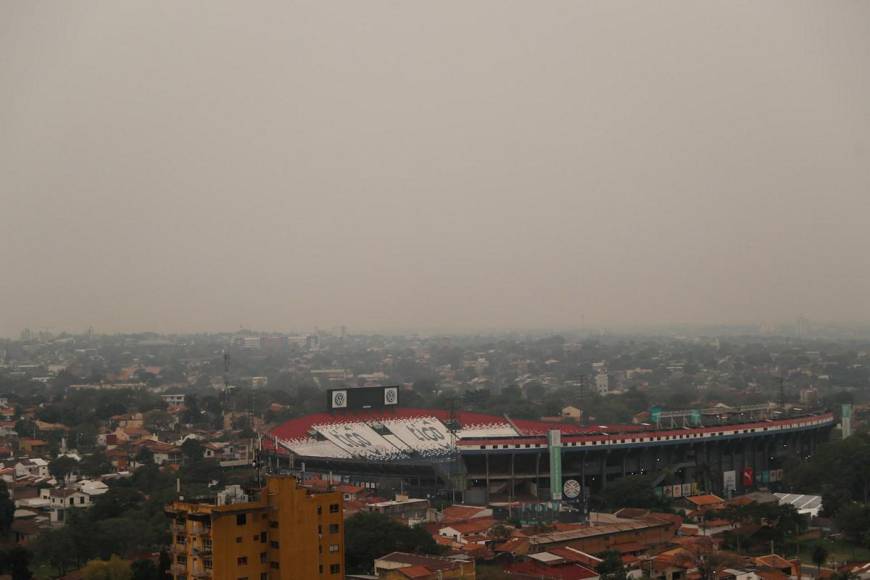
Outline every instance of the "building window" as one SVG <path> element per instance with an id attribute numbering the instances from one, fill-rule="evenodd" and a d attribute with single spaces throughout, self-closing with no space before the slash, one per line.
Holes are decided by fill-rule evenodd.
<path id="1" fill-rule="evenodd" d="M 243 539 L 240 535 L 239 537 L 236 537 L 236 543 L 242 543 Z"/>
<path id="2" fill-rule="evenodd" d="M 322 534 L 322 525 L 318 525 L 318 534 Z"/>
<path id="3" fill-rule="evenodd" d="M 187 556 L 185 555 L 178 555 L 176 561 L 178 564 L 185 565 L 187 561 Z"/>
<path id="4" fill-rule="evenodd" d="M 239 525 L 246 525 L 246 514 L 238 514 L 236 517 L 236 524 Z"/>
<path id="5" fill-rule="evenodd" d="M 247 561 L 247 557 L 238 557 L 237 560 L 237 565 L 240 566 L 246 566 L 248 562 Z"/>
<path id="6" fill-rule="evenodd" d="M 322 513 L 322 506 L 318 505 L 317 508 L 317 515 L 321 515 Z"/>
<path id="7" fill-rule="evenodd" d="M 321 565 L 323 564 L 319 565 L 319 573 L 322 574 L 323 574 L 323 565 Z"/>
<path id="8" fill-rule="evenodd" d="M 329 533 L 338 533 L 339 529 L 339 526 L 340 525 L 332 523 L 334 524 L 329 524 Z"/>
<path id="9" fill-rule="evenodd" d="M 85 503 L 85 499 L 84 497 L 80 497 L 79 502 L 80 504 L 84 504 Z"/>
<path id="10" fill-rule="evenodd" d="M 270 525 L 269 523 L 270 528 L 279 528 L 278 521 L 270 521 Z"/>
<path id="11" fill-rule="evenodd" d="M 265 552 L 261 552 L 260 555 L 260 563 L 264 563 L 263 564 L 267 562 L 267 553 Z"/>
<path id="12" fill-rule="evenodd" d="M 329 512 L 332 513 L 338 513 L 339 511 L 339 504 L 330 504 L 329 508 Z"/>
<path id="13" fill-rule="evenodd" d="M 260 580 L 268 580 L 269 576 L 269 574 L 265 572 L 260 574 Z"/>
<path id="14" fill-rule="evenodd" d="M 329 548 L 329 552 L 332 553 L 338 552 L 340 548 L 338 544 L 330 544 Z"/>
<path id="15" fill-rule="evenodd" d="M 270 563 L 270 567 L 273 569 L 279 569 L 279 563 L 274 561 Z"/>
<path id="16" fill-rule="evenodd" d="M 339 574 L 340 572 L 340 565 L 338 564 L 331 564 L 330 567 L 330 574 Z"/>
<path id="17" fill-rule="evenodd" d="M 278 549 L 279 547 L 279 542 L 275 541 L 271 541 L 270 543 L 270 547 L 274 549 Z"/>
<path id="18" fill-rule="evenodd" d="M 267 541 L 267 532 L 261 532 L 259 536 L 259 537 L 261 543 L 266 543 Z"/>

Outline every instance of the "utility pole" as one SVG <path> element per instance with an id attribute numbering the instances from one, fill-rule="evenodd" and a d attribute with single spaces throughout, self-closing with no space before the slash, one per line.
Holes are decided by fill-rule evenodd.
<path id="1" fill-rule="evenodd" d="M 784 375 L 784 371 L 781 371 L 780 377 L 779 394 L 779 402 L 780 406 L 783 411 L 785 410 L 785 398 Z"/>

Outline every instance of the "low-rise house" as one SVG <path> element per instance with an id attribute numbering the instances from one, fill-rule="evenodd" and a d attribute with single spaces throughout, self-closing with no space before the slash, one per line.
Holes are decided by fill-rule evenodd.
<path id="1" fill-rule="evenodd" d="M 472 541 L 473 536 L 482 536 L 497 522 L 492 518 L 479 518 L 460 523 L 455 523 L 442 527 L 438 529 L 438 535 L 450 539 L 454 542 L 461 545 Z M 480 543 L 477 540 L 473 543 Z"/>
<path id="2" fill-rule="evenodd" d="M 162 465 L 166 464 L 175 465 L 181 464 L 183 456 L 182 450 L 173 444 L 167 443 L 152 439 L 145 439 L 134 444 L 137 456 L 141 449 L 148 449 L 152 454 L 154 463 L 158 465 Z"/>
<path id="3" fill-rule="evenodd" d="M 52 523 L 62 523 L 66 520 L 67 509 L 86 508 L 91 506 L 91 499 L 90 495 L 76 488 L 61 488 L 57 489 L 52 489 L 49 494 L 50 503 L 49 507 L 50 513 L 50 519 Z"/>
<path id="4" fill-rule="evenodd" d="M 506 568 L 507 578 L 514 576 L 522 578 L 531 578 L 543 580 L 596 580 L 600 577 L 597 572 L 575 563 L 568 562 L 556 555 L 549 552 L 543 552 L 538 554 L 530 555 L 527 559 L 509 564 Z"/>
<path id="5" fill-rule="evenodd" d="M 718 575 L 718 580 L 760 580 L 760 577 L 753 571 L 741 570 L 729 568 L 721 571 Z"/>
<path id="6" fill-rule="evenodd" d="M 386 580 L 476 580 L 476 569 L 474 561 L 399 552 L 394 552 L 374 560 L 374 572 L 377 577 Z"/>
<path id="7" fill-rule="evenodd" d="M 726 504 L 724 499 L 713 494 L 705 494 L 703 495 L 690 496 L 681 498 L 677 503 L 685 509 L 692 510 L 696 510 L 702 512 L 722 510 Z"/>
<path id="8" fill-rule="evenodd" d="M 754 563 L 762 570 L 766 568 L 778 571 L 787 576 L 801 578 L 801 565 L 800 560 L 788 560 L 777 554 L 770 554 L 768 555 L 760 556 L 753 559 Z"/>
<path id="9" fill-rule="evenodd" d="M 38 457 L 34 458 L 23 458 L 15 464 L 15 478 L 21 478 L 29 476 L 38 477 L 49 477 L 48 462 L 41 458 Z"/>
<path id="10" fill-rule="evenodd" d="M 427 499 L 411 498 L 399 495 L 393 500 L 371 503 L 364 507 L 365 511 L 381 513 L 395 519 L 406 521 L 411 525 L 428 520 L 428 515 L 430 503 Z"/>
<path id="11" fill-rule="evenodd" d="M 49 442 L 39 439 L 27 437 L 23 437 L 19 441 L 20 450 L 22 454 L 33 457 L 41 457 L 47 455 L 49 448 Z"/>

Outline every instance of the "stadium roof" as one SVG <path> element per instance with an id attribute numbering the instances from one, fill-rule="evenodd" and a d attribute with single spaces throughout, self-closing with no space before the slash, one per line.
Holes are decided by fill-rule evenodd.
<path id="1" fill-rule="evenodd" d="M 270 434 L 286 441 L 307 438 L 315 425 L 341 424 L 355 422 L 380 422 L 392 420 L 433 417 L 443 422 L 450 421 L 450 412 L 442 409 L 397 408 L 393 409 L 382 409 L 360 410 L 332 413 L 317 413 L 289 420 L 272 430 Z M 519 419 L 508 420 L 499 416 L 466 411 L 457 411 L 454 416 L 461 430 L 484 426 L 495 426 L 510 427 L 513 432 L 506 436 L 529 435 L 542 435 L 553 429 L 558 429 L 564 434 L 577 434 L 607 431 L 622 432 L 643 430 L 644 427 L 637 425 L 604 426 L 600 425 L 588 426 Z"/>

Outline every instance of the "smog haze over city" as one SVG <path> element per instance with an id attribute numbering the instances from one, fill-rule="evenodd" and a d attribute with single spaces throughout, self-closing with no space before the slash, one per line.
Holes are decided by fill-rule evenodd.
<path id="1" fill-rule="evenodd" d="M 870 3 L 862 2 L 374 2 L 5 2 L 0 10 L 0 336 L 17 336 L 22 329 L 183 332 L 347 327 L 363 332 L 634 328 L 668 324 L 779 325 L 804 318 L 822 323 L 868 323 L 870 172 Z"/>
<path id="2" fill-rule="evenodd" d="M 0 0 L 0 580 L 870 580 L 870 0 L 742 0 L 262 0 Z"/>

